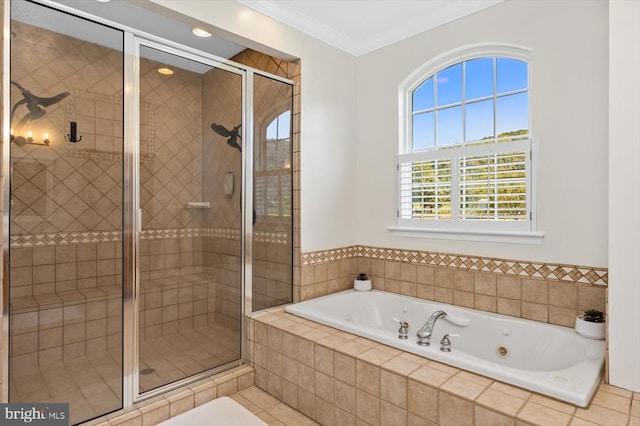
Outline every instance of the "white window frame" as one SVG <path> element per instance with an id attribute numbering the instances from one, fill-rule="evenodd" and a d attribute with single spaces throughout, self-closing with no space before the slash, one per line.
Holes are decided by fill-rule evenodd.
<path id="1" fill-rule="evenodd" d="M 531 65 L 532 53 L 530 49 L 513 45 L 490 43 L 482 43 L 462 47 L 439 55 L 418 68 L 401 83 L 398 90 L 399 107 L 399 140 L 397 160 L 396 189 L 397 193 L 395 225 L 387 227 L 394 236 L 511 243 L 530 244 L 541 244 L 544 234 L 537 231 L 536 214 L 536 160 L 537 146 L 532 134 L 531 106 L 534 92 L 531 85 L 531 66 L 528 71 L 529 131 L 529 138 L 512 142 L 465 146 L 416 152 L 412 152 L 412 93 L 423 83 L 438 72 L 451 66 L 468 60 L 486 57 L 503 57 L 521 60 Z M 481 155 L 516 151 L 530 153 L 526 156 L 527 184 L 527 208 L 530 220 L 516 221 L 461 220 L 453 213 L 451 219 L 400 219 L 401 194 L 400 164 L 409 160 L 418 161 L 442 159 L 450 159 L 452 168 L 451 191 L 451 204 L 459 204 L 459 157 Z"/>

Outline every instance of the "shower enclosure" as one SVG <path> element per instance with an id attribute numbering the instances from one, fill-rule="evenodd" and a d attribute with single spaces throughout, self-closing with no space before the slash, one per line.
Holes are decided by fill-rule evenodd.
<path id="1" fill-rule="evenodd" d="M 148 35 L 63 6 L 59 10 L 26 0 L 13 0 L 3 9 L 11 37 L 4 41 L 5 70 L 3 92 L 5 135 L 3 150 L 5 176 L 4 283 L 4 324 L 3 399 L 12 402 L 68 402 L 73 424 L 128 406 L 136 401 L 244 363 L 244 312 L 292 301 L 293 213 L 291 120 L 293 92 L 290 81 Z"/>

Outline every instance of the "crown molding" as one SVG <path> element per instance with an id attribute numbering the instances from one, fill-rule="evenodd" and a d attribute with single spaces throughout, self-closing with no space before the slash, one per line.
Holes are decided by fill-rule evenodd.
<path id="1" fill-rule="evenodd" d="M 350 54 L 357 57 L 429 30 L 505 1 L 506 0 L 479 0 L 467 1 L 447 2 L 447 6 L 428 16 L 421 14 L 406 20 L 401 23 L 380 31 L 364 40 L 357 40 L 322 22 L 288 7 L 276 0 L 235 0 L 239 3 L 285 24 Z"/>

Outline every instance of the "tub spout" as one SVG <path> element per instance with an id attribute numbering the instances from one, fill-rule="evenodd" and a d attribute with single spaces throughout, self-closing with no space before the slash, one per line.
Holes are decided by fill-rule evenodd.
<path id="1" fill-rule="evenodd" d="M 437 310 L 428 319 L 424 325 L 417 333 L 418 341 L 418 345 L 425 346 L 429 346 L 431 338 L 436 321 L 440 318 L 446 318 L 447 313 L 441 310 Z"/>

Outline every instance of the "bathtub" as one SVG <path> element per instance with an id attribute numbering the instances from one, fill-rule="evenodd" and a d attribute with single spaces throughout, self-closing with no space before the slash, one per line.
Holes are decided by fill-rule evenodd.
<path id="1" fill-rule="evenodd" d="M 604 361 L 605 341 L 587 339 L 577 334 L 573 329 L 455 306 L 374 290 L 367 292 L 350 290 L 287 306 L 287 312 L 379 342 L 433 360 L 483 375 L 583 407 L 587 406 L 600 381 Z M 430 314 L 437 310 L 444 310 L 448 317 L 436 321 L 430 346 L 417 346 L 416 332 L 423 326 Z M 440 351 L 440 341 L 445 333 L 460 335 L 451 339 L 451 352 Z M 399 325 L 393 317 L 409 323 L 408 340 L 398 339 Z"/>

